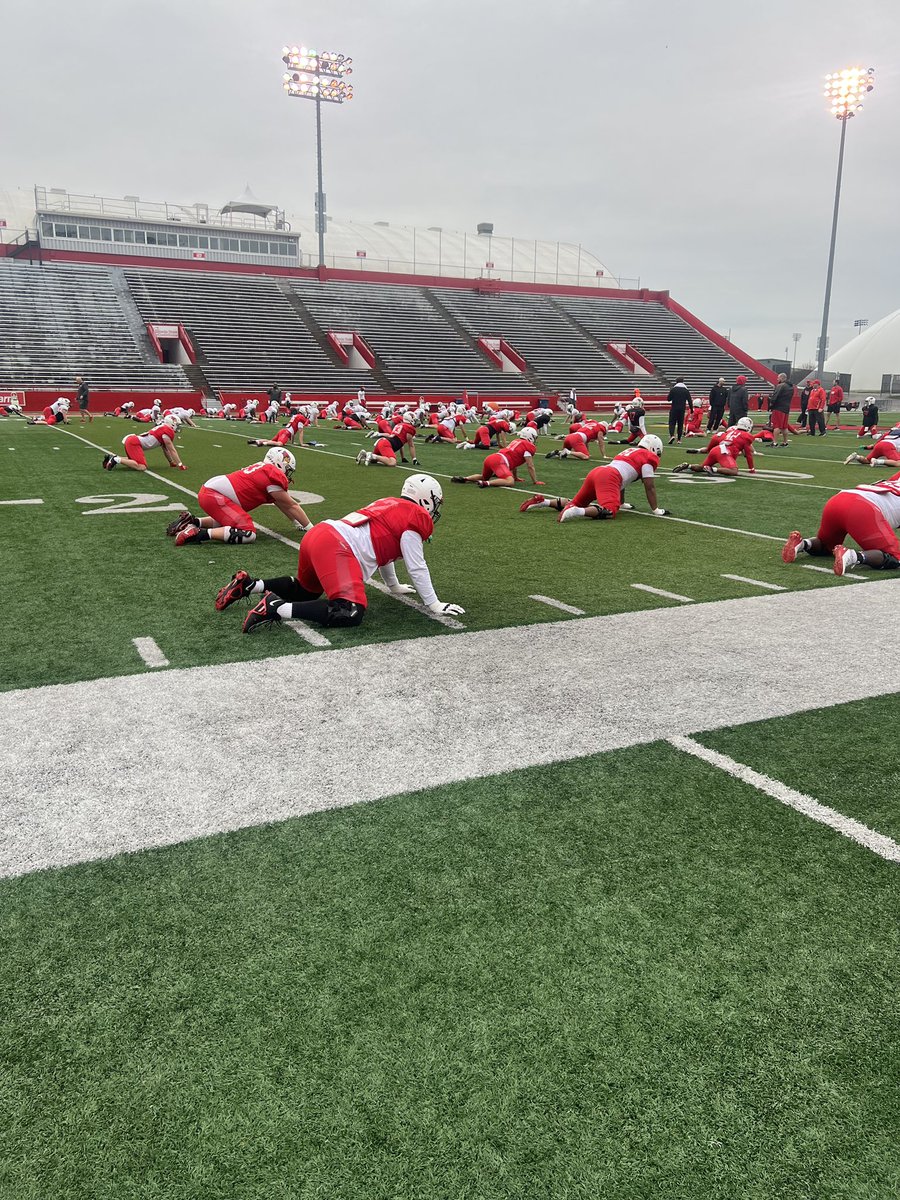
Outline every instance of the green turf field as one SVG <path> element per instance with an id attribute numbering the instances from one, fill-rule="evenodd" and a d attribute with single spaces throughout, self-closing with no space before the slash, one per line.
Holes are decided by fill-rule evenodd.
<path id="1" fill-rule="evenodd" d="M 897 1026 L 900 944 L 896 866 L 664 742 L 499 776 L 0 884 L 0 1027 L 2 1034 L 0 1193 L 20 1200 L 198 1198 L 520 1197 L 801 1200 L 892 1200 L 900 1188 Z M 784 750 L 788 731 L 798 747 L 826 744 L 844 729 L 879 729 L 882 761 L 897 760 L 896 696 L 729 730 L 702 740 L 788 781 L 809 783 L 814 756 Z M 858 762 L 829 753 L 815 786 L 820 799 L 853 803 L 856 816 L 897 826 L 896 813 L 874 785 L 860 790 Z"/>
<path id="2" fill-rule="evenodd" d="M 239 565 L 262 577 L 293 573 L 296 550 L 264 535 L 252 547 L 210 546 L 176 548 L 162 532 L 174 513 L 207 478 L 258 460 L 263 452 L 246 444 L 248 427 L 210 420 L 180 436 L 187 472 L 173 472 L 151 455 L 151 474 L 100 470 L 101 453 L 79 438 L 113 450 L 133 427 L 127 422 L 98 417 L 91 426 L 33 427 L 9 419 L 0 423 L 0 501 L 41 500 L 42 504 L 4 507 L 0 546 L 16 597 L 26 597 L 0 637 L 1 685 L 5 689 L 144 671 L 132 638 L 153 637 L 173 668 L 294 653 L 310 649 L 290 628 L 268 629 L 253 637 L 240 637 L 240 613 L 215 614 L 211 598 Z M 636 583 L 700 602 L 762 593 L 761 582 L 789 590 L 857 586 L 822 573 L 780 563 L 779 544 L 793 528 L 814 532 L 822 505 L 832 491 L 877 473 L 840 464 L 857 440 L 844 432 L 821 439 L 795 439 L 789 450 L 768 451 L 759 459 L 760 470 L 779 473 L 725 482 L 666 474 L 682 457 L 678 447 L 666 448 L 658 493 L 675 520 L 623 513 L 612 523 L 576 522 L 558 528 L 550 511 L 519 515 L 518 504 L 532 488 L 486 491 L 449 484 L 450 474 L 476 471 L 483 456 L 442 446 L 419 446 L 421 469 L 435 473 L 445 487 L 444 515 L 427 555 L 440 598 L 466 607 L 465 627 L 474 630 L 558 620 L 562 612 L 529 597 L 543 595 L 591 615 L 668 605 L 674 601 L 633 587 Z M 312 520 L 337 516 L 402 486 L 403 469 L 358 468 L 353 461 L 362 443 L 360 435 L 321 427 L 324 450 L 300 450 L 294 488 L 325 498 L 308 508 Z M 449 632 L 427 616 L 373 590 L 370 613 L 362 629 L 329 633 L 333 647 Z M 549 492 L 572 495 L 586 472 L 585 464 L 543 460 L 554 441 L 541 438 L 538 471 Z M 269 505 L 258 519 L 292 541 L 297 531 Z M 641 485 L 631 485 L 628 498 L 647 514 Z M 756 580 L 755 584 L 727 578 L 728 574 Z"/>

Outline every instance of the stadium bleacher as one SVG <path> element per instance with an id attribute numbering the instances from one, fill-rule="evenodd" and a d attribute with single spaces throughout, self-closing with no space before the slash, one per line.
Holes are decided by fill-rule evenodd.
<path id="1" fill-rule="evenodd" d="M 142 346 L 126 315 L 109 268 L 49 263 L 39 268 L 0 259 L 0 386 L 15 388 L 71 388 L 75 375 L 83 374 L 93 388 L 114 390 L 118 388 L 172 390 L 190 387 L 180 367 L 154 362 L 147 347 Z"/>
<path id="2" fill-rule="evenodd" d="M 323 332 L 333 329 L 355 330 L 363 336 L 382 364 L 384 373 L 397 392 L 444 392 L 529 393 L 535 389 L 528 379 L 518 374 L 505 374 L 487 361 L 430 302 L 424 289 L 407 286 L 299 281 L 293 281 L 293 289 Z"/>

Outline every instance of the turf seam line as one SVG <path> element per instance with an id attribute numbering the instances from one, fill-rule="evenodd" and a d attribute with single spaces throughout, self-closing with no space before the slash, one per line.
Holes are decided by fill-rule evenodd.
<path id="1" fill-rule="evenodd" d="M 567 604 L 550 597 L 535 594 L 528 597 L 530 599 L 557 609 L 575 616 L 585 616 L 585 611 L 573 606 Z"/>
<path id="2" fill-rule="evenodd" d="M 721 578 L 743 583 L 773 591 L 787 591 L 789 589 L 782 585 L 778 585 L 768 582 L 754 579 L 735 574 L 721 573 Z"/>
<path id="3" fill-rule="evenodd" d="M 675 593 L 643 584 L 633 582 L 630 586 L 635 589 L 682 603 L 691 603 L 695 602 L 691 598 Z"/>
<path id="4" fill-rule="evenodd" d="M 825 825 L 888 861 L 900 863 L 900 846 L 892 839 L 873 830 L 852 818 L 846 816 L 806 795 L 727 756 L 708 748 L 688 737 L 677 735 L 667 739 L 672 746 L 709 764 L 746 783 L 817 822 Z"/>
<path id="5" fill-rule="evenodd" d="M 148 667 L 159 668 L 169 666 L 169 662 L 155 640 L 151 637 L 138 637 L 131 640 L 141 658 Z"/>

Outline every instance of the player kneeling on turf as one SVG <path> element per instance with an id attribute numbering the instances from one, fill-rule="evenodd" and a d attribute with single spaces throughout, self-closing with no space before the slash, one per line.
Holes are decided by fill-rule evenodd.
<path id="1" fill-rule="evenodd" d="M 707 454 L 702 464 L 692 465 L 686 462 L 680 464 L 673 469 L 673 474 L 689 471 L 696 474 L 732 476 L 738 476 L 737 458 L 739 454 L 743 454 L 747 462 L 750 474 L 756 473 L 752 449 L 754 439 L 752 418 L 743 416 L 720 436 L 715 435 L 707 448 Z"/>
<path id="2" fill-rule="evenodd" d="M 102 465 L 104 470 L 112 470 L 120 467 L 143 472 L 147 470 L 145 451 L 158 448 L 162 449 L 165 458 L 173 469 L 186 470 L 174 444 L 175 435 L 181 423 L 177 416 L 172 416 L 167 420 L 144 434 L 129 434 L 123 440 L 125 456 L 109 454 L 105 455 Z"/>
<path id="3" fill-rule="evenodd" d="M 900 546 L 896 532 L 900 525 L 900 471 L 887 480 L 872 484 L 860 484 L 855 488 L 842 491 L 831 497 L 824 506 L 816 537 L 805 538 L 797 531 L 792 532 L 782 550 L 782 560 L 787 563 L 794 562 L 800 553 L 815 556 L 833 555 L 835 575 L 842 576 L 860 565 L 879 570 L 894 570 L 900 568 Z M 842 545 L 848 535 L 862 548 L 858 551 Z"/>
<path id="4" fill-rule="evenodd" d="M 524 465 L 530 476 L 532 483 L 536 486 L 543 486 L 543 482 L 537 479 L 533 463 L 537 433 L 535 429 L 526 427 L 516 439 L 506 448 L 489 455 L 484 459 L 481 473 L 467 476 L 451 476 L 451 482 L 458 483 L 476 482 L 482 488 L 498 486 L 508 487 L 518 482 L 517 470 Z"/>
<path id="5" fill-rule="evenodd" d="M 418 593 L 425 607 L 439 615 L 463 615 L 462 607 L 438 601 L 424 556 L 423 544 L 431 537 L 442 506 L 442 491 L 438 482 L 428 475 L 413 475 L 404 482 L 400 497 L 382 498 L 339 520 L 322 521 L 301 542 L 297 576 L 255 581 L 246 571 L 238 571 L 216 597 L 215 606 L 221 611 L 243 597 L 261 594 L 262 598 L 244 619 L 243 632 L 248 633 L 262 624 L 281 620 L 298 619 L 332 627 L 358 626 L 363 621 L 367 604 L 365 584 L 377 570 L 390 591 L 398 595 Z M 393 563 L 402 558 L 415 587 L 399 583 Z"/>
<path id="6" fill-rule="evenodd" d="M 167 527 L 167 534 L 175 537 L 177 546 L 202 543 L 211 540 L 235 544 L 253 542 L 256 538 L 256 527 L 249 512 L 263 504 L 272 503 L 304 533 L 313 527 L 303 509 L 288 493 L 288 484 L 296 468 L 296 461 L 292 453 L 280 446 L 267 451 L 263 461 L 231 473 L 209 479 L 199 490 L 198 501 L 206 516 L 198 518 L 186 511 Z"/>
<path id="7" fill-rule="evenodd" d="M 530 498 L 519 507 L 521 512 L 548 507 L 558 512 L 560 522 L 578 518 L 599 519 L 613 519 L 620 508 L 631 509 L 632 505 L 624 503 L 624 490 L 626 485 L 640 478 L 653 514 L 659 516 L 672 515 L 658 505 L 655 483 L 655 474 L 663 448 L 661 440 L 655 435 L 645 435 L 636 447 L 628 449 L 615 456 L 610 464 L 594 468 L 586 477 L 576 496 L 572 500 L 538 495 Z"/>

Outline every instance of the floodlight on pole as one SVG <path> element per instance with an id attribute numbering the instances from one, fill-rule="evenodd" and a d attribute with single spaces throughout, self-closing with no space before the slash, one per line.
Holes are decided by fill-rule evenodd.
<path id="1" fill-rule="evenodd" d="M 874 90 L 875 82 L 875 69 L 871 67 L 866 69 L 856 67 L 825 75 L 825 96 L 830 112 L 841 124 L 841 129 L 832 224 L 821 332 L 818 344 L 817 361 L 817 373 L 821 377 L 826 356 L 828 323 L 841 188 L 846 131 L 849 119 L 855 116 L 863 108 L 863 97 Z"/>
<path id="2" fill-rule="evenodd" d="M 324 236 L 327 221 L 323 185 L 321 103 L 343 104 L 353 98 L 353 87 L 345 78 L 352 74 L 352 59 L 343 54 L 329 51 L 318 52 L 314 49 L 295 45 L 282 47 L 282 60 L 286 68 L 283 78 L 283 89 L 289 97 L 314 100 L 316 107 L 317 187 L 315 223 L 318 237 L 319 267 L 324 266 Z"/>

